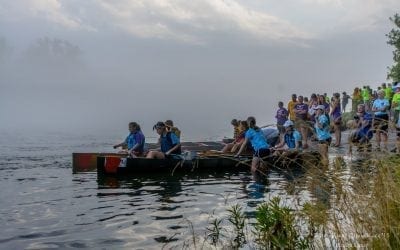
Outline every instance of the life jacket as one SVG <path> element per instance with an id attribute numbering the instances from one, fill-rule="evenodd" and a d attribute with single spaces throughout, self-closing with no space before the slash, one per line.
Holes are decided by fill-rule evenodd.
<path id="1" fill-rule="evenodd" d="M 162 139 L 160 140 L 161 146 L 161 151 L 165 153 L 166 152 L 175 146 L 177 144 L 173 144 L 172 139 L 172 132 L 167 132 L 165 137 L 161 136 L 160 138 Z M 175 154 L 181 154 L 181 147 L 180 145 L 177 149 L 170 153 Z"/>
<path id="2" fill-rule="evenodd" d="M 288 148 L 292 148 L 291 149 L 296 147 L 294 135 L 293 137 L 293 131 L 292 133 L 288 134 L 290 133 L 286 133 L 284 137 L 284 140 L 288 147 Z"/>

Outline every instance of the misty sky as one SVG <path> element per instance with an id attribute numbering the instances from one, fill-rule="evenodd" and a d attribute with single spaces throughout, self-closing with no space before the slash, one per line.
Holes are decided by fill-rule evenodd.
<path id="1" fill-rule="evenodd" d="M 256 116 L 259 125 L 273 123 L 277 102 L 281 100 L 286 103 L 292 93 L 308 96 L 312 93 L 352 92 L 353 87 L 367 84 L 375 87 L 386 80 L 387 67 L 392 65 L 392 48 L 387 44 L 385 35 L 394 27 L 388 18 L 400 12 L 400 0 L 170 0 L 0 0 L 0 129 L 63 130 L 79 133 L 88 131 L 126 135 L 128 121 L 138 121 L 147 136 L 155 136 L 151 126 L 158 120 L 173 119 L 183 132 L 184 138 L 207 138 L 222 135 L 231 129 L 229 123 L 232 118 L 244 119 L 250 115 Z"/>

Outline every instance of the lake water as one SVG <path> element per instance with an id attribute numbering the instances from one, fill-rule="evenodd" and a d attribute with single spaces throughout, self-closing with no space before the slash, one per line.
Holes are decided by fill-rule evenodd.
<path id="1" fill-rule="evenodd" d="M 62 248 L 117 249 L 141 249 L 180 248 L 192 240 L 195 235 L 200 242 L 207 232 L 206 229 L 212 219 L 226 217 L 226 208 L 239 203 L 250 218 L 257 205 L 275 196 L 281 197 L 286 204 L 293 205 L 312 199 L 320 199 L 329 202 L 329 195 L 318 187 L 310 187 L 309 181 L 301 170 L 291 172 L 272 170 L 268 173 L 268 183 L 264 186 L 254 185 L 250 172 L 223 173 L 216 175 L 201 173 L 194 173 L 187 175 L 166 176 L 157 174 L 124 178 L 98 178 L 96 172 L 72 174 L 72 152 L 102 152 L 111 151 L 111 145 L 116 141 L 104 136 L 83 136 L 56 133 L 36 134 L 28 134 L 2 133 L 0 140 L 0 224 L 0 249 L 53 249 Z"/>

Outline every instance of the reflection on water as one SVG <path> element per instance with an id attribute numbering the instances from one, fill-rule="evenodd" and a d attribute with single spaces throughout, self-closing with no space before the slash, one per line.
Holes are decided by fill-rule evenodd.
<path id="1" fill-rule="evenodd" d="M 359 171 L 369 171 L 363 164 L 349 165 L 352 160 L 344 157 L 339 167 L 330 167 L 326 169 L 320 167 L 287 169 L 270 169 L 265 175 L 251 176 L 250 172 L 202 173 L 194 173 L 167 175 L 153 174 L 122 178 L 99 176 L 95 173 L 72 174 L 71 163 L 71 153 L 92 151 L 101 152 L 108 150 L 109 145 L 105 144 L 106 138 L 63 136 L 59 134 L 45 137 L 35 136 L 24 138 L 25 144 L 21 146 L 14 137 L 2 137 L 0 147 L 0 206 L 0 249 L 84 248 L 114 248 L 121 249 L 154 248 L 183 246 L 185 241 L 190 241 L 193 235 L 204 236 L 207 227 L 212 218 L 225 218 L 226 209 L 235 204 L 241 205 L 248 216 L 252 217 L 258 204 L 277 196 L 287 205 L 297 208 L 306 201 L 317 200 L 329 207 L 332 202 L 332 193 L 339 189 L 338 182 L 333 180 L 333 172 L 344 183 L 351 181 L 356 184 Z M 335 156 L 331 155 L 331 163 Z"/>

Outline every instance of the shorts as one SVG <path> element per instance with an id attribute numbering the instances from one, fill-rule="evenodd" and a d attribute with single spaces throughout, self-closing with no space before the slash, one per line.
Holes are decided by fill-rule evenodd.
<path id="1" fill-rule="evenodd" d="M 332 138 L 330 137 L 324 140 L 320 140 L 319 139 L 318 144 L 327 144 L 329 146 L 331 144 Z"/>
<path id="2" fill-rule="evenodd" d="M 340 117 L 336 119 L 334 119 L 334 123 L 333 121 L 334 125 L 341 125 L 342 121 L 342 118 Z"/>
<path id="3" fill-rule="evenodd" d="M 375 115 L 373 122 L 374 132 L 387 132 L 388 130 L 388 121 L 389 119 L 388 114 L 384 114 L 382 115 Z"/>
<path id="4" fill-rule="evenodd" d="M 258 150 L 253 152 L 253 157 L 257 157 L 262 158 L 270 155 L 271 153 L 270 149 L 266 148 L 262 148 Z"/>
<path id="5" fill-rule="evenodd" d="M 182 156 L 179 154 L 171 154 L 167 155 L 164 153 L 165 160 L 166 159 L 182 159 Z"/>
<path id="6" fill-rule="evenodd" d="M 301 118 L 296 118 L 294 123 L 296 128 L 299 128 L 297 129 L 308 127 L 309 125 L 307 120 L 299 119 Z"/>

